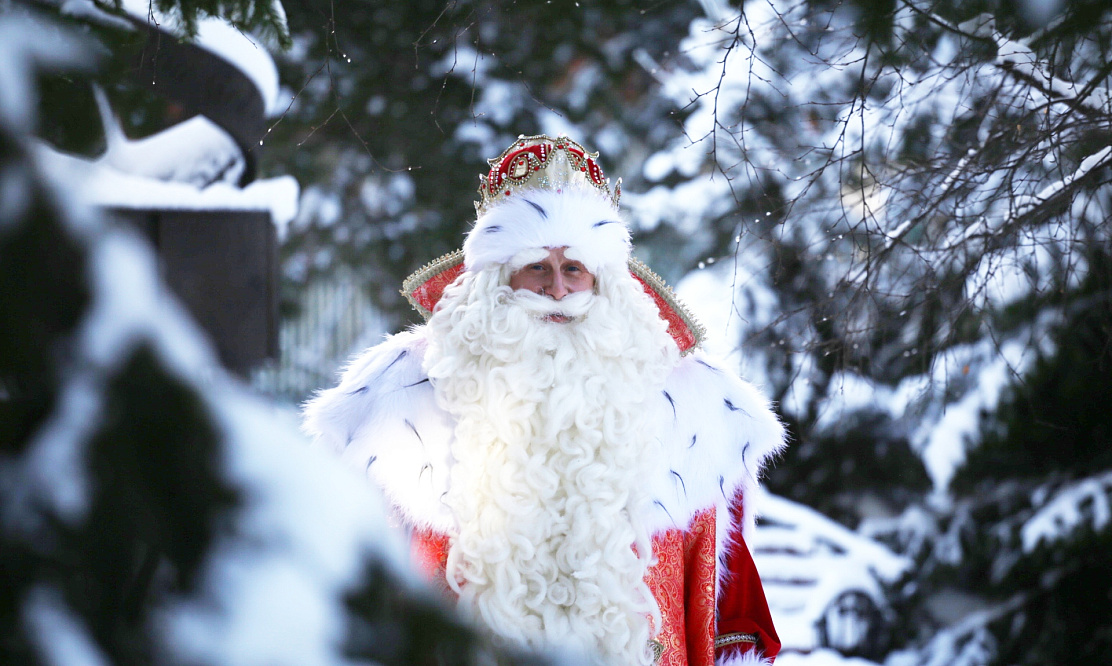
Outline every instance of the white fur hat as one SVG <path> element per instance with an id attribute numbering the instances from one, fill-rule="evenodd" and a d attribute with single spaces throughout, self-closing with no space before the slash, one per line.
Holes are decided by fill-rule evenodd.
<path id="1" fill-rule="evenodd" d="M 529 250 L 548 248 L 567 247 L 566 256 L 582 262 L 589 271 L 597 272 L 601 265 L 619 269 L 626 265 L 630 255 L 630 233 L 619 213 L 593 188 L 573 187 L 560 192 L 541 189 L 526 190 L 499 202 L 479 218 L 467 237 L 463 247 L 466 271 L 478 271 L 492 264 L 524 263 L 537 260 Z"/>
<path id="2" fill-rule="evenodd" d="M 630 255 L 629 231 L 619 212 L 620 179 L 612 193 L 607 180 L 597 162 L 598 153 L 591 153 L 568 137 L 520 136 L 499 156 L 488 161 L 490 172 L 480 177 L 479 200 L 476 204 L 477 220 L 464 245 L 465 266 L 467 271 L 478 271 L 490 265 L 534 261 L 540 249 L 569 247 L 568 256 L 580 261 L 593 273 L 602 265 L 622 267 Z"/>

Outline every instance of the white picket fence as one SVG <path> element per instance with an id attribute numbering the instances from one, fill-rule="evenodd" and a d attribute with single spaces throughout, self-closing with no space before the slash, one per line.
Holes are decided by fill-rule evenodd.
<path id="1" fill-rule="evenodd" d="M 279 338 L 280 358 L 267 363 L 252 374 L 251 382 L 255 389 L 279 401 L 296 404 L 308 397 L 314 390 L 334 385 L 338 371 L 352 354 L 381 340 L 386 331 L 386 321 L 372 303 L 361 284 L 348 272 L 311 284 L 301 293 L 300 311 L 296 318 L 280 322 Z"/>

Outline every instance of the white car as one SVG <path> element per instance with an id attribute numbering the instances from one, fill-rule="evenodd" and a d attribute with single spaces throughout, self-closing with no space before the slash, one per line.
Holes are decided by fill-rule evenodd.
<path id="1" fill-rule="evenodd" d="M 766 594 L 773 619 L 784 649 L 807 652 L 821 648 L 831 648 L 848 655 L 867 655 L 877 648 L 876 642 L 885 622 L 888 608 L 880 583 L 894 583 L 911 565 L 910 559 L 895 554 L 883 545 L 858 534 L 804 505 L 763 492 L 759 499 L 760 517 L 749 545 Z"/>

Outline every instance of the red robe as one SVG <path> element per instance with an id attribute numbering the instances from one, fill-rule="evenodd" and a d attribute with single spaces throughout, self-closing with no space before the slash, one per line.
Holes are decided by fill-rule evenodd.
<path id="1" fill-rule="evenodd" d="M 655 638 L 659 666 L 710 666 L 746 653 L 772 660 L 780 647 L 757 572 L 740 530 L 743 506 L 739 499 L 731 506 L 731 524 L 739 527 L 729 535 L 730 543 L 721 564 L 729 573 L 723 578 L 721 586 L 717 585 L 716 530 L 715 511 L 712 507 L 696 514 L 686 530 L 671 529 L 653 534 L 652 547 L 656 562 L 646 574 L 646 581 L 660 608 L 663 626 Z M 436 587 L 451 595 L 445 579 L 449 540 L 447 535 L 426 528 L 415 530 L 411 542 L 414 561 Z"/>
<path id="2" fill-rule="evenodd" d="M 752 526 L 753 512 L 745 506 L 746 490 L 754 490 L 765 462 L 783 446 L 784 429 L 757 390 L 697 350 L 682 359 L 648 409 L 659 421 L 661 451 L 653 471 L 644 480 L 653 503 L 644 519 L 651 531 L 655 562 L 645 578 L 662 612 L 663 627 L 656 637 L 662 649 L 659 663 L 667 666 L 758 663 L 777 654 L 780 645 L 770 617 L 761 584 L 742 534 Z M 448 488 L 454 421 L 437 404 L 422 361 L 427 342 L 420 327 L 367 350 L 348 367 L 338 387 L 322 392 L 306 405 L 304 429 L 321 445 L 331 449 L 381 487 L 393 508 L 414 533 L 414 557 L 443 589 L 448 537 L 455 520 L 441 500 Z"/>

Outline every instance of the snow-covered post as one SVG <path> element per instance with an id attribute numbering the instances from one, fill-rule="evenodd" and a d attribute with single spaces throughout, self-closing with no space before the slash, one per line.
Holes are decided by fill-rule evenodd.
<path id="1" fill-rule="evenodd" d="M 133 68 L 139 87 L 149 89 L 182 110 L 185 120 L 147 137 L 127 138 L 105 94 L 97 93 L 98 106 L 105 128 L 107 151 L 94 162 L 98 179 L 88 192 L 94 202 L 142 230 L 156 248 L 164 280 L 209 335 L 224 366 L 242 375 L 278 353 L 278 227 L 285 224 L 296 209 L 297 185 L 290 177 L 254 182 L 256 152 L 263 143 L 267 113 L 274 110 L 279 81 L 273 61 L 261 43 L 218 18 L 199 18 L 195 40 L 184 40 L 180 22 L 152 10 L 146 2 L 123 2 L 128 26 L 146 37 Z"/>

